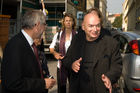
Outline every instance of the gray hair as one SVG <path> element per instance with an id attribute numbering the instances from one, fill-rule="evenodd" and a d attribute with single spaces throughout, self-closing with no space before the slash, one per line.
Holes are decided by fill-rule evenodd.
<path id="1" fill-rule="evenodd" d="M 46 20 L 45 16 L 46 17 L 43 13 L 42 11 L 38 10 L 29 10 L 31 11 L 27 11 L 22 18 L 22 29 L 32 29 L 39 21 L 41 25 L 42 24 L 46 23 L 46 22 L 45 18 Z"/>

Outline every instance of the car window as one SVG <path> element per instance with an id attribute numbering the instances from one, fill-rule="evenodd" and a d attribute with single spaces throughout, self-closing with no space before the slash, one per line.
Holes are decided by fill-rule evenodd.
<path id="1" fill-rule="evenodd" d="M 121 53 L 125 53 L 128 52 L 128 48 L 129 50 L 128 46 L 128 42 L 126 38 L 120 35 L 116 35 L 114 38 L 119 42 L 120 51 Z"/>
<path id="2" fill-rule="evenodd" d="M 132 51 L 130 46 L 129 43 L 125 37 L 121 36 L 120 37 L 121 44 L 120 47 L 122 53 L 131 53 Z"/>

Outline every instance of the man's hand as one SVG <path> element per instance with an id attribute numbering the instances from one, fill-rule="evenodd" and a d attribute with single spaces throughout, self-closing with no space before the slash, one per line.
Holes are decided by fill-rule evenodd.
<path id="1" fill-rule="evenodd" d="M 75 61 L 72 65 L 72 68 L 74 72 L 78 73 L 78 72 L 80 69 L 80 63 L 82 60 L 82 58 L 79 58 L 79 59 Z"/>
<path id="2" fill-rule="evenodd" d="M 55 85 L 56 81 L 55 79 L 47 78 L 43 79 L 45 80 L 45 84 L 46 84 L 45 88 L 48 89 L 50 89 Z"/>
<path id="3" fill-rule="evenodd" d="M 107 86 L 105 87 L 109 89 L 109 93 L 112 93 L 112 87 L 111 82 L 109 78 L 103 74 L 102 73 L 102 78 L 101 76 L 103 83 L 104 81 L 104 85 Z"/>

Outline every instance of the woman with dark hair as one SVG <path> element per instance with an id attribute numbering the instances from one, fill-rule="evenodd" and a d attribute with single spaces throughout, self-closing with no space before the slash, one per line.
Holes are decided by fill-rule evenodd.
<path id="1" fill-rule="evenodd" d="M 72 14 L 68 13 L 65 13 L 64 18 L 62 20 L 62 29 L 56 33 L 50 46 L 50 54 L 51 52 L 58 61 L 57 70 L 57 79 L 58 89 L 58 93 L 66 93 L 66 88 L 67 78 L 69 74 L 68 73 L 68 72 L 63 66 L 61 62 L 61 61 L 64 57 L 71 43 L 72 38 L 76 33 L 75 28 L 76 30 L 76 23 L 74 18 Z"/>

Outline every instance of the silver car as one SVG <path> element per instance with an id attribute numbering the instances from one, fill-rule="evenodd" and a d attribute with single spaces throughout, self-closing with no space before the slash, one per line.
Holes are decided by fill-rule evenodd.
<path id="1" fill-rule="evenodd" d="M 122 56 L 123 62 L 123 66 L 122 75 L 119 81 L 120 88 L 120 92 L 123 93 L 140 93 L 140 35 L 130 32 L 120 32 L 113 34 L 114 38 L 115 38 L 119 41 L 120 45 L 120 49 Z"/>

